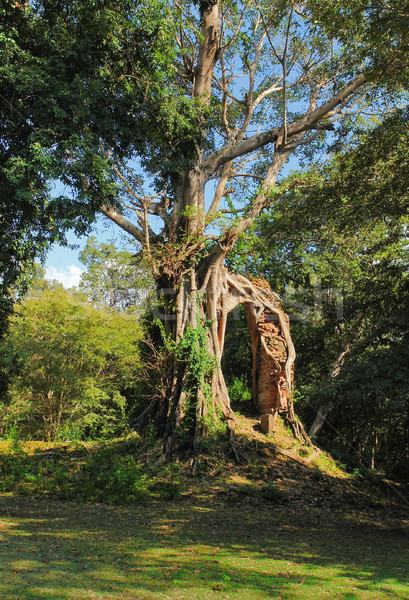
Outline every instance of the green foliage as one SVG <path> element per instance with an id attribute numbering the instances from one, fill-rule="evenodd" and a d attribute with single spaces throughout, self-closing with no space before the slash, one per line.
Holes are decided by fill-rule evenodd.
<path id="1" fill-rule="evenodd" d="M 207 352 L 207 328 L 199 323 L 195 329 L 187 327 L 184 334 L 179 341 L 172 344 L 177 360 L 186 365 L 189 382 L 197 390 L 202 383 L 205 377 L 210 374 L 215 367 L 215 359 Z"/>
<path id="2" fill-rule="evenodd" d="M 250 356 L 251 350 L 250 334 L 248 329 L 247 318 L 244 306 L 240 305 L 229 314 L 226 329 L 226 335 L 225 339 L 228 346 L 223 357 L 223 369 L 227 376 L 237 376 L 238 374 L 247 373 L 252 366 L 252 361 Z"/>
<path id="3" fill-rule="evenodd" d="M 379 2 L 369 9 L 363 1 L 358 3 L 358 9 L 349 1 L 330 3 L 325 0 L 311 0 L 294 11 L 292 2 L 263 2 L 245 8 L 232 2 L 223 3 L 223 36 L 220 40 L 224 60 L 236 67 L 230 77 L 229 102 L 224 102 L 225 92 L 214 86 L 210 103 L 194 95 L 194 71 L 203 37 L 200 31 L 203 6 L 196 7 L 190 2 L 175 4 L 159 0 L 98 0 L 90 4 L 84 0 L 53 4 L 46 0 L 25 4 L 5 0 L 0 13 L 0 74 L 3 85 L 1 99 L 2 175 L 4 203 L 12 201 L 25 212 L 33 211 L 21 232 L 38 227 L 38 239 L 33 238 L 34 245 L 63 237 L 66 229 L 72 226 L 78 233 L 86 231 L 102 203 L 117 206 L 130 190 L 118 174 L 124 171 L 134 187 L 132 203 L 139 195 L 144 182 L 129 166 L 133 160 L 165 195 L 170 205 L 176 202 L 182 179 L 201 153 L 209 155 L 223 136 L 222 147 L 236 127 L 240 129 L 249 114 L 251 129 L 277 127 L 283 122 L 283 99 L 279 86 L 273 93 L 264 93 L 282 77 L 282 62 L 279 58 L 288 32 L 288 38 L 288 120 L 296 120 L 309 104 L 312 81 L 320 82 L 332 77 L 335 92 L 364 67 L 378 75 L 382 66 L 388 65 L 388 102 L 400 70 L 389 68 L 392 61 L 404 64 L 407 48 L 404 9 L 395 2 L 385 6 Z M 268 15 L 269 38 L 278 46 L 273 52 L 269 44 L 260 45 L 259 60 L 254 63 L 256 87 L 253 92 L 265 97 L 247 114 L 247 97 L 237 84 L 235 76 L 247 78 L 255 50 L 262 35 L 260 15 Z M 264 149 L 252 174 L 262 177 L 268 166 L 271 151 Z M 228 203 L 236 220 L 237 203 L 229 198 Z M 241 195 L 241 187 L 233 184 L 231 197 Z M 223 69 L 216 58 L 216 75 L 220 81 Z M 252 197 L 255 188 L 249 183 L 245 201 Z M 55 189 L 55 180 L 63 184 Z"/>
<path id="4" fill-rule="evenodd" d="M 140 501 L 146 498 L 148 494 L 148 477 L 143 467 L 135 459 L 132 455 L 117 453 L 109 447 L 102 448 L 87 459 L 81 477 L 80 487 L 84 496 L 88 499 L 95 501 L 113 502 L 117 501 L 128 502 Z"/>
<path id="5" fill-rule="evenodd" d="M 177 341 L 171 337 L 166 335 L 162 322 L 156 319 L 155 323 L 159 328 L 164 346 L 166 350 L 174 355 L 178 362 L 185 366 L 189 381 L 196 389 L 203 382 L 203 378 L 210 373 L 215 366 L 214 358 L 207 352 L 207 328 L 199 323 L 195 328 L 187 327 L 183 336 Z"/>
<path id="6" fill-rule="evenodd" d="M 213 370 L 217 367 L 215 358 L 210 355 L 207 349 L 207 324 L 197 324 L 195 328 L 187 327 L 183 335 L 178 341 L 166 336 L 162 323 L 158 322 L 165 348 L 177 360 L 176 365 L 182 367 L 185 373 L 186 388 L 185 411 L 183 418 L 183 423 L 178 432 L 180 445 L 189 444 L 195 433 L 197 413 L 197 403 L 201 401 L 200 396 L 203 395 L 211 414 L 203 418 L 202 426 L 208 427 L 219 421 L 218 417 L 214 412 L 211 391 L 211 387 L 207 381 Z"/>
<path id="7" fill-rule="evenodd" d="M 275 213 L 275 220 L 293 228 L 294 216 L 307 210 L 297 180 L 318 190 L 325 175 L 320 171 L 276 184 L 277 173 L 294 150 L 308 164 L 336 138 L 350 139 L 350 123 L 357 124 L 360 111 L 388 108 L 398 100 L 407 76 L 398 75 L 407 63 L 407 13 L 393 0 L 391 4 L 316 0 L 297 3 L 279 0 L 245 4 L 230 2 L 211 3 L 119 0 L 59 2 L 40 0 L 25 4 L 7 0 L 0 11 L 0 75 L 2 82 L 0 134 L 0 189 L 5 205 L 22 207 L 23 218 L 9 221 L 24 232 L 38 226 L 45 241 L 63 238 L 67 228 L 84 234 L 99 210 L 144 246 L 159 286 L 176 288 L 191 267 L 197 270 L 199 284 L 208 281 L 209 265 L 219 265 L 241 234 L 248 231 L 257 215 L 269 204 L 279 211 L 281 198 L 295 205 L 292 223 L 286 221 L 292 210 Z M 345 261 L 339 252 L 331 264 L 334 244 L 346 239 L 332 223 L 323 223 L 321 210 L 314 215 L 327 244 L 325 256 L 318 257 L 318 246 L 286 239 L 275 263 L 284 262 L 273 277 L 278 281 L 291 271 L 294 285 L 312 276 L 315 267 L 331 282 L 333 264 L 338 270 L 347 263 L 354 283 L 364 269 L 358 260 Z M 187 330 L 181 340 L 167 347 L 178 368 L 172 372 L 184 397 L 185 429 L 191 437 L 196 417 L 195 400 L 200 392 L 211 394 L 206 380 L 212 368 L 200 327 Z M 91 374 L 68 395 L 78 399 L 78 409 L 70 411 L 76 419 L 85 405 L 88 415 L 95 415 L 94 407 L 108 406 L 107 415 L 123 411 L 121 391 L 96 385 L 95 376 L 109 371 L 92 358 Z M 378 239 L 390 231 L 389 222 L 373 231 L 363 225 L 364 241 L 357 251 L 361 259 L 371 246 L 372 266 L 385 255 L 374 250 Z M 328 349 L 328 330 L 335 337 L 333 323 L 316 322 L 316 336 Z M 206 232 L 207 193 L 212 187 L 216 192 L 207 222 L 213 227 Z M 42 394 L 49 406 L 58 395 L 50 385 Z M 29 385 L 21 389 L 16 401 L 27 407 Z M 299 271 L 287 260 L 291 252 L 302 259 Z M 83 415 L 83 426 L 92 429 L 95 417 Z M 48 434 L 54 436 L 60 425 L 58 416 Z M 333 358 L 330 350 L 326 355 L 324 371 Z M 219 20 L 204 30 L 206 18 Z M 100 297 L 110 296 L 113 289 L 110 284 Z M 37 215 L 23 219 L 31 207 Z M 351 244 L 343 250 L 354 253 L 357 249 Z M 245 251 L 248 242 L 241 237 L 239 242 Z M 393 267 L 392 252 L 385 261 Z M 248 257 L 254 269 L 254 251 Z M 21 241 L 18 233 L 9 244 Z M 171 406 L 165 417 L 179 408 Z M 176 392 L 171 401 L 180 401 Z M 1 227 L 7 231 L 7 218 Z M 83 353 L 90 360 L 92 351 Z M 316 371 L 324 369 L 316 362 Z"/>
<path id="8" fill-rule="evenodd" d="M 132 317 L 110 312 L 101 308 L 97 309 L 61 288 L 44 291 L 20 304 L 11 323 L 7 343 L 16 363 L 16 371 L 11 377 L 9 411 L 6 418 L 11 422 L 18 422 L 32 435 L 56 439 L 70 432 L 76 437 L 80 435 L 106 436 L 125 427 L 127 405 L 126 394 L 135 384 L 140 366 L 138 343 L 141 338 L 141 328 Z"/>
<path id="9" fill-rule="evenodd" d="M 168 178 L 191 160 L 198 131 L 196 125 L 200 109 L 168 80 L 177 53 L 173 42 L 175 26 L 166 1 L 152 0 L 135 3 L 129 0 L 88 1 L 78 0 L 68 3 L 51 3 L 47 0 L 25 3 L 4 0 L 0 10 L 0 76 L 2 83 L 0 103 L 0 332 L 4 330 L 13 303 L 11 288 L 15 286 L 24 289 L 33 260 L 41 260 L 52 242 L 66 243 L 65 232 L 72 228 L 78 234 L 87 233 L 101 203 L 114 200 L 120 189 L 120 184 L 107 157 L 108 150 L 114 148 L 116 159 L 121 161 L 136 155 L 156 175 L 158 159 L 166 148 Z M 170 139 L 177 159 L 171 156 Z"/>
<path id="10" fill-rule="evenodd" d="M 19 432 L 16 427 L 12 432 L 8 451 L 0 456 L 0 491 L 32 495 L 44 494 L 66 500 L 71 499 L 110 503 L 136 503 L 146 501 L 150 499 L 173 500 L 181 494 L 183 487 L 180 475 L 180 467 L 172 463 L 160 466 L 148 465 L 144 453 L 146 449 L 146 440 L 101 442 L 84 456 L 83 446 L 59 447 L 43 452 L 29 453 L 20 438 Z"/>
<path id="11" fill-rule="evenodd" d="M 240 306 L 231 313 L 228 317 L 225 340 L 225 346 L 222 361 L 222 367 L 229 393 L 230 398 L 235 410 L 240 410 L 250 405 L 251 398 L 252 364 L 252 351 L 246 315 L 244 307 Z M 242 267 L 243 264 L 238 251 L 235 254 Z"/>
<path id="12" fill-rule="evenodd" d="M 13 140 L 4 157 L 4 177 L 13 183 L 14 187 L 9 193 L 15 194 L 22 189 L 29 198 L 28 190 L 35 184 L 41 207 L 46 205 L 50 196 L 49 182 L 57 178 L 68 188 L 51 201 L 48 212 L 57 219 L 56 225 L 84 230 L 92 219 L 96 208 L 107 199 L 115 196 L 118 184 L 106 159 L 107 150 L 114 147 L 116 159 L 122 160 L 136 154 L 156 173 L 157 154 L 171 143 L 178 144 L 180 162 L 185 151 L 192 152 L 192 138 L 197 137 L 191 123 L 197 121 L 197 109 L 169 79 L 177 52 L 174 40 L 175 25 L 167 3 L 160 0 L 152 0 L 135 3 L 129 0 L 97 1 L 92 9 L 87 1 L 77 0 L 69 5 L 51 5 L 45 0 L 23 6 L 7 0 L 0 14 L 0 47 L 3 109 L 2 113 L 3 135 Z M 168 152 L 169 169 L 173 159 Z M 69 198 L 74 189 L 75 197 Z"/>
<path id="13" fill-rule="evenodd" d="M 233 404 L 239 406 L 244 403 L 246 404 L 250 403 L 251 399 L 251 392 L 246 378 L 243 376 L 241 377 L 234 377 L 228 386 L 229 394 L 230 399 Z"/>
<path id="14" fill-rule="evenodd" d="M 310 424 L 319 405 L 331 405 L 330 424 L 325 431 L 326 442 L 342 450 L 343 456 L 354 454 L 365 464 L 371 464 L 374 454 L 378 465 L 392 465 L 403 458 L 408 431 L 409 381 L 407 344 L 409 327 L 408 314 L 409 293 L 408 278 L 407 211 L 409 206 L 407 170 L 408 156 L 408 109 L 397 111 L 375 127 L 362 132 L 355 146 L 321 167 L 290 175 L 287 188 L 270 212 L 261 219 L 257 231 L 259 239 L 253 237 L 252 252 L 247 258 L 247 267 L 254 269 L 258 257 L 264 276 L 283 290 L 286 286 L 287 310 L 293 315 L 292 334 L 297 351 L 296 384 L 302 396 L 296 407 Z M 345 350 L 339 370 L 334 375 L 333 370 Z"/>
<path id="15" fill-rule="evenodd" d="M 18 427 L 15 424 L 10 430 L 8 436 L 10 443 L 8 452 L 2 457 L 2 461 L 0 465 L 0 489 L 3 491 L 7 491 L 18 488 L 21 483 L 24 483 L 28 476 L 27 463 L 26 456 Z"/>
<path id="16" fill-rule="evenodd" d="M 369 3 L 364 0 L 345 0 L 341 2 L 329 2 L 325 0 L 310 0 L 307 8 L 315 22 L 323 26 L 329 35 L 334 36 L 339 40 L 344 43 L 351 53 L 348 61 L 351 66 L 355 63 L 362 61 L 367 69 L 372 69 L 376 72 L 385 73 L 385 70 L 393 71 L 408 52 L 408 42 L 404 32 L 407 25 L 408 5 L 407 1 L 395 0 L 386 3 L 381 0 L 376 0 Z M 395 78 L 407 85 L 407 74 L 403 69 L 394 73 Z"/>
<path id="17" fill-rule="evenodd" d="M 142 460 L 134 453 L 141 450 L 136 443 L 130 442 L 116 445 L 115 443 L 102 446 L 88 457 L 81 472 L 74 477 L 74 485 L 80 495 L 88 500 L 112 503 L 135 502 L 147 501 L 153 497 L 165 500 L 175 499 L 181 492 L 182 486 L 179 480 L 180 469 L 177 465 L 169 464 L 156 468 L 147 465 L 146 460 Z"/>

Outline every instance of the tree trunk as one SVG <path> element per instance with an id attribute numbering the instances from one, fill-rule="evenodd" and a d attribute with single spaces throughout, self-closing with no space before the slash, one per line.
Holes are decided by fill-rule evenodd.
<path id="1" fill-rule="evenodd" d="M 320 432 L 327 419 L 327 417 L 331 410 L 331 403 L 321 405 L 318 409 L 317 413 L 313 422 L 308 432 L 308 437 L 317 436 Z M 348 343 L 345 349 L 341 353 L 338 357 L 334 364 L 333 369 L 331 374 L 331 378 L 335 379 L 340 373 L 345 360 L 345 358 L 350 351 L 351 343 Z"/>
<path id="2" fill-rule="evenodd" d="M 318 409 L 316 416 L 308 432 L 308 434 L 310 437 L 318 435 L 322 428 L 330 411 L 331 406 L 328 404 L 324 405 L 321 405 Z"/>
<path id="3" fill-rule="evenodd" d="M 201 437 L 216 428 L 222 419 L 226 423 L 232 440 L 235 425 L 235 420 L 221 366 L 228 313 L 241 304 L 245 305 L 253 350 L 253 400 L 260 414 L 270 414 L 275 416 L 280 412 L 289 420 L 297 436 L 304 440 L 309 439 L 295 417 L 292 403 L 293 369 L 295 353 L 290 334 L 288 317 L 282 310 L 280 298 L 272 292 L 264 280 L 251 281 L 244 277 L 230 273 L 223 265 L 223 256 L 210 265 L 186 268 L 172 290 L 170 278 L 161 276 L 158 282 L 162 287 L 163 301 L 165 309 L 162 316 L 165 347 L 173 355 L 164 374 L 168 388 L 161 393 L 162 403 L 152 403 L 148 410 L 159 410 L 165 437 L 165 451 L 168 455 L 177 449 L 199 452 Z M 172 373 L 169 378 L 169 365 Z M 143 419 L 147 416 L 146 410 Z"/>

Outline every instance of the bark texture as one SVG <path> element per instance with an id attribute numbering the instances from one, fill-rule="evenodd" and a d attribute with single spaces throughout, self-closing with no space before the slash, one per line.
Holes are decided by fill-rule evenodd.
<path id="1" fill-rule="evenodd" d="M 172 375 L 168 379 L 169 389 L 161 396 L 168 399 L 161 416 L 165 421 L 165 452 L 171 452 L 176 446 L 180 447 L 181 433 L 194 441 L 194 448 L 198 450 L 200 437 L 218 423 L 222 415 L 231 433 L 235 430 L 235 420 L 221 366 L 228 314 L 239 305 L 245 305 L 253 352 L 253 399 L 260 415 L 270 414 L 275 417 L 279 412 L 289 420 L 297 436 L 305 440 L 307 436 L 294 416 L 292 397 L 295 352 L 290 333 L 288 316 L 284 313 L 279 296 L 271 291 L 269 285 L 263 280 L 250 280 L 243 276 L 230 273 L 222 264 L 214 264 L 199 276 L 193 269 L 180 281 L 175 301 L 165 304 L 168 308 L 174 305 L 174 312 L 167 312 L 163 315 L 165 328 L 173 338 L 182 342 L 187 333 L 197 329 L 199 323 L 207 323 L 206 336 L 201 339 L 193 338 L 195 344 L 205 344 L 206 348 L 194 348 L 190 359 L 197 362 L 195 366 L 187 360 L 176 359 L 172 367 Z M 192 375 L 200 360 L 200 352 L 205 349 L 213 364 L 211 371 Z M 205 389 L 212 392 L 207 397 Z"/>

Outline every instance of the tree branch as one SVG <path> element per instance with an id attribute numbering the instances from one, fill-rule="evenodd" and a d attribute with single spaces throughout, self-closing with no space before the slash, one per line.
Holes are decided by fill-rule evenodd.
<path id="1" fill-rule="evenodd" d="M 139 228 L 129 221 L 122 215 L 113 208 L 106 205 L 102 205 L 98 208 L 104 215 L 116 224 L 127 233 L 129 234 L 142 244 L 144 243 L 144 232 Z"/>
<path id="2" fill-rule="evenodd" d="M 230 140 L 217 152 L 210 155 L 203 165 L 208 172 L 212 173 L 222 165 L 243 155 L 248 154 L 270 143 L 278 140 L 283 134 L 283 127 L 280 126 L 244 139 L 240 142 L 235 144 Z M 368 82 L 367 78 L 364 74 L 360 74 L 349 83 L 329 100 L 322 105 L 303 117 L 289 124 L 287 128 L 287 136 L 289 140 L 294 137 L 304 133 L 307 130 L 314 129 L 317 123 L 333 111 L 338 105 L 342 104 L 355 93 L 355 91 Z"/>

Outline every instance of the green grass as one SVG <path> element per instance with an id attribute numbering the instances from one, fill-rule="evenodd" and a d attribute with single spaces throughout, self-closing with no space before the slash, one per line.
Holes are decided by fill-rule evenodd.
<path id="1" fill-rule="evenodd" d="M 227 441 L 217 440 L 199 460 L 194 476 L 189 464 L 161 463 L 161 442 L 136 436 L 123 440 L 86 444 L 0 443 L 0 600 L 323 600 L 409 600 L 409 507 L 407 486 L 391 483 L 376 475 L 369 479 L 348 474 L 329 456 L 298 445 L 282 427 L 270 438 L 257 431 L 257 421 L 243 418 L 235 435 L 238 462 Z"/>
<path id="2" fill-rule="evenodd" d="M 251 600 L 283 599 L 294 600 L 332 599 L 359 600 L 409 599 L 409 562 L 407 528 L 408 523 L 393 519 L 384 513 L 378 517 L 356 512 L 345 512 L 306 506 L 278 505 L 252 506 L 250 497 L 238 504 L 217 501 L 181 500 L 177 503 L 152 502 L 142 505 L 125 507 L 69 503 L 42 499 L 2 496 L 0 500 L 0 599 L 5 600 L 202 600 L 210 599 Z"/>

